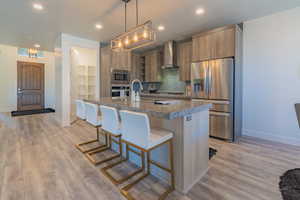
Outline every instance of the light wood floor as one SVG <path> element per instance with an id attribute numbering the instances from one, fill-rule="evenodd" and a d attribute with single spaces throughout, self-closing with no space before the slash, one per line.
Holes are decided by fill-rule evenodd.
<path id="1" fill-rule="evenodd" d="M 120 194 L 118 188 L 108 181 L 99 171 L 102 166 L 93 166 L 73 145 L 95 137 L 95 129 L 82 122 L 77 123 L 67 128 L 60 128 L 53 118 L 54 114 L 46 114 L 12 118 L 7 114 L 0 113 L 0 200 L 97 200 L 115 200 L 124 199 Z M 209 163 L 210 169 L 203 179 L 197 184 L 192 189 L 185 197 L 175 192 L 167 199 L 186 200 L 271 200 L 282 199 L 278 187 L 279 176 L 287 170 L 293 168 L 300 167 L 300 147 L 297 147 L 270 142 L 248 137 L 243 137 L 238 145 L 211 139 L 209 144 L 218 150 L 217 154 Z M 155 177 L 149 177 L 133 191 L 138 199 L 147 200 L 155 199 L 157 193 L 162 190 L 161 184 Z"/>

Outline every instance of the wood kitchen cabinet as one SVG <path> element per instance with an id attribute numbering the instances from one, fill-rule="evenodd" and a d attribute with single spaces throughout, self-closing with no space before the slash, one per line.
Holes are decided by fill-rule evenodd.
<path id="1" fill-rule="evenodd" d="M 193 43 L 192 45 L 193 51 L 192 55 L 193 61 L 198 61 L 211 59 L 212 55 L 212 44 L 213 39 L 212 35 L 208 34 L 193 38 Z"/>
<path id="2" fill-rule="evenodd" d="M 100 49 L 100 96 L 103 97 L 110 97 L 111 95 L 111 60 L 112 52 L 110 46 L 107 46 Z"/>
<path id="3" fill-rule="evenodd" d="M 212 58 L 222 58 L 231 57 L 235 56 L 235 27 L 227 29 L 213 33 L 212 38 L 213 36 Z"/>
<path id="4" fill-rule="evenodd" d="M 235 25 L 232 25 L 224 27 L 205 32 L 199 34 L 193 37 L 193 44 L 192 61 L 195 62 L 207 60 L 212 59 L 224 58 L 229 57 L 234 57 L 235 55 L 235 35 L 236 29 Z"/>
<path id="5" fill-rule="evenodd" d="M 131 70 L 131 52 L 123 51 L 125 52 L 118 52 L 112 51 L 111 60 L 111 65 L 112 69 L 125 70 Z"/>
<path id="6" fill-rule="evenodd" d="M 161 73 L 162 59 L 161 52 L 158 50 L 153 50 L 155 51 L 148 52 L 144 55 L 145 59 L 145 81 L 148 82 L 160 82 L 161 80 Z"/>
<path id="7" fill-rule="evenodd" d="M 192 53 L 192 41 L 188 41 L 188 42 L 179 43 L 177 46 L 177 63 L 179 66 L 179 70 L 180 80 L 183 81 L 190 81 L 191 79 L 191 71 Z"/>
<path id="8" fill-rule="evenodd" d="M 141 60 L 141 56 L 139 54 L 133 53 L 131 56 L 131 80 L 138 79 L 142 81 L 145 81 L 142 78 Z"/>

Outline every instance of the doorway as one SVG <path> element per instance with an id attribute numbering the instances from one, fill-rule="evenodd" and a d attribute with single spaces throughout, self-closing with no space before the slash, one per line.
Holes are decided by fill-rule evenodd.
<path id="1" fill-rule="evenodd" d="M 17 110 L 19 111 L 30 110 L 40 109 L 44 109 L 44 64 L 39 63 L 25 62 L 18 61 L 17 64 Z"/>
<path id="2" fill-rule="evenodd" d="M 71 82 L 70 93 L 71 99 L 70 106 L 70 121 L 72 122 L 76 120 L 76 100 L 78 99 L 85 100 L 83 99 L 90 100 L 95 100 L 97 91 L 97 53 L 96 49 L 79 47 L 73 46 L 70 51 L 70 62 L 71 68 L 70 72 Z"/>

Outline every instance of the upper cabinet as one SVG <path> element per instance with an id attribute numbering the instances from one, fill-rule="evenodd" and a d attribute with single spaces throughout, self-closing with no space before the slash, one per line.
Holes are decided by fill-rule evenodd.
<path id="1" fill-rule="evenodd" d="M 190 81 L 191 79 L 191 71 L 190 71 L 192 59 L 192 41 L 187 42 L 179 43 L 177 45 L 177 63 L 179 66 L 180 81 Z"/>
<path id="2" fill-rule="evenodd" d="M 155 50 L 148 52 L 143 55 L 145 60 L 145 81 L 148 82 L 160 82 L 161 80 L 161 75 L 162 57 L 161 52 L 158 50 Z"/>
<path id="3" fill-rule="evenodd" d="M 235 55 L 235 28 L 233 27 L 228 29 L 227 29 L 213 33 L 213 50 L 212 54 L 213 58 L 219 58 L 234 57 Z"/>
<path id="4" fill-rule="evenodd" d="M 192 61 L 195 62 L 212 59 L 231 57 L 235 57 L 235 34 L 236 30 L 234 25 L 224 27 L 212 30 L 207 32 L 201 33 L 193 37 L 193 41 L 192 48 L 193 49 L 192 56 Z"/>
<path id="5" fill-rule="evenodd" d="M 131 80 L 138 79 L 142 81 L 143 81 L 142 77 L 141 60 L 141 56 L 138 54 L 132 53 L 131 58 Z"/>
<path id="6" fill-rule="evenodd" d="M 123 51 L 125 52 L 116 52 L 112 51 L 111 61 L 111 65 L 112 69 L 127 70 L 131 71 L 131 52 Z"/>
<path id="7" fill-rule="evenodd" d="M 193 37 L 193 41 L 192 46 L 193 50 L 192 55 L 192 60 L 194 61 L 198 61 L 211 59 L 212 55 L 212 47 L 213 39 L 212 35 L 208 34 L 206 35 L 204 35 Z"/>

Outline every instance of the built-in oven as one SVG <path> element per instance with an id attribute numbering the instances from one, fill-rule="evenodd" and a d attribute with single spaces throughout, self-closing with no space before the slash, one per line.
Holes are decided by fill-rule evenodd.
<path id="1" fill-rule="evenodd" d="M 118 84 L 114 84 L 112 85 L 111 94 L 112 98 L 115 99 L 129 97 L 130 93 L 130 88 L 129 84 L 123 85 Z"/>
<path id="2" fill-rule="evenodd" d="M 111 83 L 114 84 L 123 84 L 123 85 L 131 83 L 130 82 L 130 72 L 127 70 L 112 70 L 111 75 Z"/>

